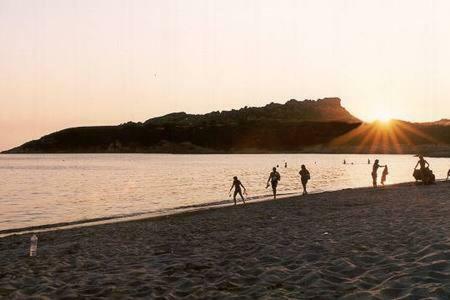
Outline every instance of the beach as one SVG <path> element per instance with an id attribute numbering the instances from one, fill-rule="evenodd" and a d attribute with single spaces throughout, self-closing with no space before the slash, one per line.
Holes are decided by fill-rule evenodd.
<path id="1" fill-rule="evenodd" d="M 0 299 L 75 299 L 84 298 L 125 299 L 129 298 L 176 299 L 257 299 L 418 299 L 423 298 L 450 299 L 450 183 L 440 182 L 435 185 L 426 186 L 409 183 L 375 189 L 371 188 L 350 189 L 233 206 L 214 208 L 149 219 L 45 232 L 39 233 L 38 256 L 28 257 L 30 234 L 9 236 L 0 239 Z"/>

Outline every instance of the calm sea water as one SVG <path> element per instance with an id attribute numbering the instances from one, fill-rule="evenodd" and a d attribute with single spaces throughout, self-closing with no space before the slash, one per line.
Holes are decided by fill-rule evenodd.
<path id="1" fill-rule="evenodd" d="M 279 193 L 300 193 L 300 184 L 298 172 L 301 164 L 305 164 L 311 173 L 310 192 L 317 192 L 367 186 L 371 184 L 371 167 L 366 160 L 379 158 L 381 164 L 389 164 L 388 184 L 412 181 L 412 171 L 417 159 L 410 155 L 336 155 L 314 154 L 206 155 L 109 154 L 52 154 L 50 155 L 0 155 L 0 230 L 29 227 L 38 225 L 94 219 L 99 217 L 120 216 L 138 213 L 163 212 L 174 208 L 193 205 L 212 204 L 226 200 L 231 201 L 227 194 L 232 182 L 232 176 L 237 175 L 248 190 L 249 197 L 267 196 L 271 191 L 264 187 L 272 167 L 278 165 L 281 176 L 279 187 Z M 437 178 L 444 178 L 450 164 L 450 158 L 428 158 Z M 284 162 L 288 162 L 288 167 L 284 168 Z M 348 164 L 343 164 L 345 158 Z"/>

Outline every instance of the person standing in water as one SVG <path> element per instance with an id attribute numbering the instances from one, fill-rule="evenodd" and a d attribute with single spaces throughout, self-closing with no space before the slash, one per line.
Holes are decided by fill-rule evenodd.
<path id="1" fill-rule="evenodd" d="M 384 184 L 386 180 L 386 178 L 389 173 L 388 172 L 388 166 L 386 165 L 383 170 L 381 179 L 381 183 L 384 187 Z"/>
<path id="2" fill-rule="evenodd" d="M 287 162 L 285 162 L 285 168 L 287 168 Z"/>
<path id="3" fill-rule="evenodd" d="M 303 189 L 303 195 L 304 195 L 308 194 L 306 188 L 307 183 L 310 178 L 310 172 L 306 169 L 305 165 L 301 165 L 301 170 L 299 172 L 301 179 L 301 181 Z"/>
<path id="4" fill-rule="evenodd" d="M 235 177 L 234 175 L 232 185 L 230 189 L 230 195 L 231 197 L 231 192 L 234 187 L 234 192 L 233 196 L 234 204 L 235 206 L 237 204 L 236 200 L 236 196 L 239 194 L 244 204 L 245 204 L 245 201 L 242 193 L 241 186 L 244 190 L 244 193 L 246 193 L 246 189 L 236 175 Z"/>
<path id="5" fill-rule="evenodd" d="M 274 199 L 276 199 L 277 187 L 278 183 L 280 180 L 280 175 L 277 171 L 275 167 L 273 167 L 272 171 L 269 176 L 266 187 L 267 189 L 269 186 L 269 182 L 270 182 L 273 192 Z"/>
<path id="6" fill-rule="evenodd" d="M 372 174 L 373 183 L 373 187 L 376 188 L 377 186 L 377 174 L 378 168 L 382 167 L 386 167 L 385 166 L 379 165 L 379 161 L 380 160 L 376 159 L 373 165 L 372 173 L 371 176 Z"/>

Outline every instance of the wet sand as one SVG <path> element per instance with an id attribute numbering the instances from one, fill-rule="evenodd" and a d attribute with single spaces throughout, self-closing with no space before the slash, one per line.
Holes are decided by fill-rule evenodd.
<path id="1" fill-rule="evenodd" d="M 39 233 L 38 257 L 28 258 L 29 234 L 0 238 L 0 298 L 11 299 L 47 298 L 56 299 L 102 298 L 113 299 L 140 298 L 193 299 L 199 298 L 274 299 L 417 299 L 421 298 L 450 299 L 450 183 L 441 183 L 431 186 L 418 186 L 406 184 L 373 190 L 369 188 L 338 191 L 242 205 L 235 207 L 223 207 L 151 219 Z"/>

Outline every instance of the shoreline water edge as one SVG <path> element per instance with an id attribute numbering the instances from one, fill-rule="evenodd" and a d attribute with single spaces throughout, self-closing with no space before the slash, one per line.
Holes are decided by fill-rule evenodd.
<path id="1" fill-rule="evenodd" d="M 66 222 L 54 223 L 17 228 L 12 228 L 0 230 L 0 239 L 12 235 L 23 235 L 33 233 L 64 230 L 68 229 L 107 224 L 112 224 L 120 222 L 126 222 L 146 220 L 150 221 L 156 219 L 176 216 L 180 214 L 186 214 L 213 209 L 219 209 L 224 207 L 233 206 L 233 200 L 230 199 L 213 202 L 206 202 L 201 204 L 197 204 L 172 208 L 168 209 L 117 215 L 101 217 L 90 219 L 84 219 Z M 277 195 L 278 199 L 274 200 L 272 194 L 260 195 L 246 198 L 247 203 L 251 204 L 259 202 L 285 200 L 289 200 L 293 198 L 299 198 L 300 200 L 304 197 L 300 193 L 291 192 L 287 193 L 280 193 Z M 309 193 L 312 195 L 317 195 L 331 193 L 348 190 L 363 190 L 368 189 L 372 191 L 373 187 L 366 186 L 366 187 L 347 188 L 343 189 L 315 192 Z M 401 186 L 405 186 L 420 185 L 420 183 L 412 182 L 402 182 L 404 183 L 388 184 L 377 188 L 382 189 L 394 188 Z M 243 204 L 240 201 L 239 205 Z M 442 182 L 443 180 L 437 181 Z"/>

